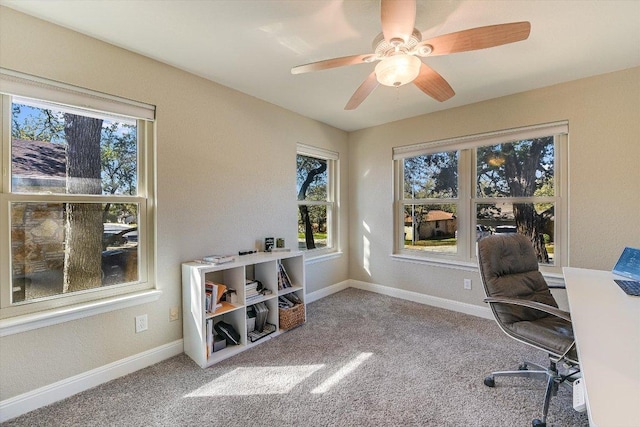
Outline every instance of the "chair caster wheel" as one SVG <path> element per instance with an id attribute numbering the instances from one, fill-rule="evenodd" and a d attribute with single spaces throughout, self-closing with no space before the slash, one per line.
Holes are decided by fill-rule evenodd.
<path id="1" fill-rule="evenodd" d="M 544 422 L 538 419 L 534 419 L 532 422 L 532 427 L 546 427 L 546 422 Z"/>
<path id="2" fill-rule="evenodd" d="M 525 363 L 518 365 L 518 370 L 528 370 L 528 365 Z"/>
<path id="3" fill-rule="evenodd" d="M 493 376 L 489 376 L 484 379 L 484 384 L 489 387 L 495 387 L 495 381 Z"/>

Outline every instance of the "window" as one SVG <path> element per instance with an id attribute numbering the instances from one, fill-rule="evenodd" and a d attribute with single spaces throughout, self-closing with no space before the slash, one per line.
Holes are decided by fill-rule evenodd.
<path id="1" fill-rule="evenodd" d="M 9 214 L 0 222 L 0 255 L 2 264 L 0 302 L 1 317 L 5 318 L 152 288 L 149 279 L 153 256 L 152 175 L 153 108 L 80 89 L 2 71 L 0 75 L 2 104 L 0 126 L 2 133 L 2 162 L 5 173 L 2 178 L 1 209 Z"/>
<path id="2" fill-rule="evenodd" d="M 297 152 L 297 189 L 298 211 L 298 246 L 300 250 L 313 251 L 320 254 L 336 250 L 337 234 L 337 209 L 336 205 L 337 181 L 337 170 L 338 154 L 330 151 L 304 145 L 298 143 Z"/>
<path id="3" fill-rule="evenodd" d="M 548 272 L 560 272 L 560 268 L 566 264 L 566 190 L 567 186 L 564 161 L 566 157 L 568 127 L 566 123 L 556 123 L 444 141 L 394 148 L 396 201 L 396 255 L 427 258 L 436 261 L 475 262 L 475 241 L 489 234 L 517 232 L 529 236 L 536 250 L 541 267 Z"/>
<path id="4" fill-rule="evenodd" d="M 453 253 L 457 251 L 455 233 L 457 228 L 458 196 L 458 161 L 459 153 L 455 151 L 430 153 L 403 159 L 403 197 L 402 201 L 403 223 L 403 248 L 409 250 L 417 250 L 427 252 L 448 252 Z"/>

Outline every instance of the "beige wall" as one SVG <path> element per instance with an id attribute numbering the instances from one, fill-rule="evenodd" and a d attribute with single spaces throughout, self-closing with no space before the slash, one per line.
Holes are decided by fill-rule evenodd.
<path id="1" fill-rule="evenodd" d="M 538 124 L 569 120 L 569 262 L 571 266 L 611 270 L 624 245 L 640 247 L 640 166 L 640 68 L 627 70 L 580 80 L 396 122 L 351 133 L 349 137 L 350 161 L 350 278 L 482 306 L 483 293 L 477 269 L 462 270 L 405 262 L 390 257 L 392 250 L 392 147 Z M 473 279 L 473 290 L 463 290 L 463 278 Z"/>
<path id="2" fill-rule="evenodd" d="M 230 89 L 154 61 L 5 8 L 0 8 L 0 66 L 18 71 L 152 104 L 157 106 L 157 250 L 158 258 L 157 285 L 163 292 L 160 301 L 28 332 L 0 338 L 0 401 L 182 338 L 182 322 L 169 322 L 169 307 L 181 305 L 180 263 L 213 252 L 232 253 L 242 249 L 251 249 L 266 236 L 285 237 L 288 246 L 294 247 L 297 241 L 295 159 L 297 142 L 337 151 L 342 159 L 341 207 L 346 214 L 347 180 L 347 133 Z M 307 287 L 312 291 L 347 279 L 347 255 L 313 265 L 307 269 Z M 134 334 L 134 316 L 144 313 L 149 316 L 149 331 L 139 334 Z M 339 244 L 347 251 L 347 235 L 345 231 Z M 340 228 L 347 230 L 347 215 Z"/>

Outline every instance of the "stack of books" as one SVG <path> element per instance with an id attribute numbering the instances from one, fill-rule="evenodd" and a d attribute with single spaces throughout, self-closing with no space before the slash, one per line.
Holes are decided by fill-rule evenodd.
<path id="1" fill-rule="evenodd" d="M 231 255 L 208 255 L 199 260 L 195 260 L 196 262 L 206 264 L 210 264 L 214 265 L 227 263 L 231 262 L 235 260 L 235 256 Z"/>
<path id="2" fill-rule="evenodd" d="M 245 294 L 246 304 L 250 304 L 262 298 L 262 294 L 260 293 L 258 288 L 263 289 L 259 281 L 247 279 L 245 285 Z"/>
<path id="3" fill-rule="evenodd" d="M 264 287 L 260 281 L 256 280 L 251 280 L 247 279 L 245 283 L 245 295 L 246 303 L 251 304 L 260 301 L 265 295 L 269 295 L 273 292 L 271 290 Z"/>

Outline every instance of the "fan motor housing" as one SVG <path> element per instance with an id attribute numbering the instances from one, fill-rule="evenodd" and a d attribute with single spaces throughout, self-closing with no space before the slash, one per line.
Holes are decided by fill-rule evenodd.
<path id="1" fill-rule="evenodd" d="M 391 56 L 397 52 L 409 53 L 415 49 L 422 40 L 421 32 L 414 28 L 413 33 L 406 42 L 398 42 L 393 39 L 391 43 L 385 40 L 383 33 L 377 35 L 372 44 L 376 58 L 382 58 Z"/>

